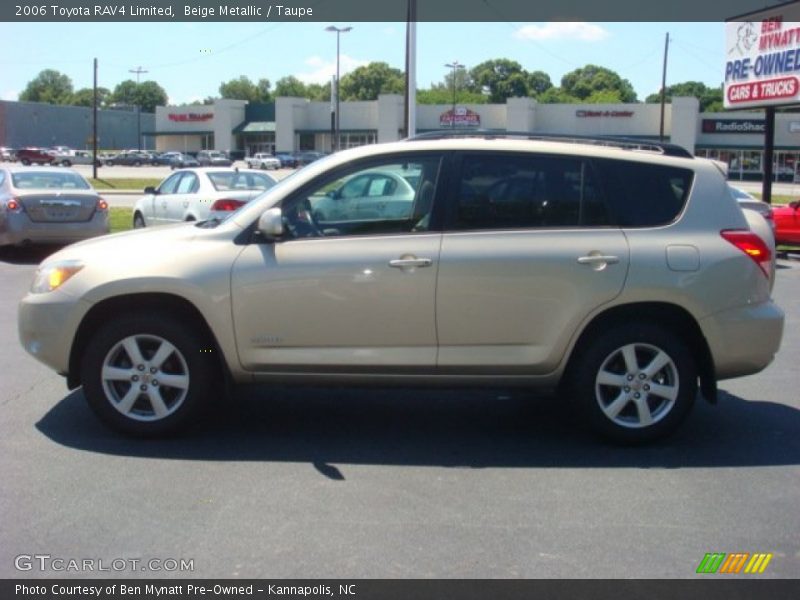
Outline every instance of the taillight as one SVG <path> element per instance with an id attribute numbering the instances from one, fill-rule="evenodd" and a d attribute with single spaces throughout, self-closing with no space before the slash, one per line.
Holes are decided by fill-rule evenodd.
<path id="1" fill-rule="evenodd" d="M 7 210 L 15 212 L 21 211 L 21 205 L 16 198 L 11 198 L 6 202 L 6 206 Z"/>
<path id="2" fill-rule="evenodd" d="M 770 249 L 761 237 L 754 233 L 749 231 L 735 230 L 724 230 L 719 233 L 725 240 L 732 244 L 752 259 L 761 269 L 768 278 L 769 276 L 772 257 Z"/>
<path id="3" fill-rule="evenodd" d="M 99 198 L 97 202 L 97 209 L 101 211 L 106 211 L 108 208 L 108 204 L 103 198 Z"/>
<path id="4" fill-rule="evenodd" d="M 236 210 L 240 207 L 246 203 L 246 202 L 240 200 L 230 199 L 221 199 L 215 201 L 212 205 L 210 210 L 215 211 L 232 211 Z"/>

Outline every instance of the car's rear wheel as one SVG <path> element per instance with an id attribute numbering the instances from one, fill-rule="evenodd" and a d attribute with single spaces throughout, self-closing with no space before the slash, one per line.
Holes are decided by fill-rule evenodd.
<path id="1" fill-rule="evenodd" d="M 26 166 L 30 166 L 31 165 L 31 161 L 29 160 L 30 159 L 24 158 L 20 161 L 22 165 Z"/>
<path id="2" fill-rule="evenodd" d="M 147 226 L 143 217 L 140 213 L 136 213 L 134 216 L 133 223 L 133 228 L 135 229 L 139 229 L 144 228 Z"/>
<path id="3" fill-rule="evenodd" d="M 62 166 L 67 167 L 71 167 L 71 163 L 72 164 L 69 160 L 63 160 L 61 163 Z"/>
<path id="4" fill-rule="evenodd" d="M 624 443 L 644 443 L 663 437 L 673 432 L 687 416 L 693 404 L 697 389 L 697 368 L 691 351 L 677 335 L 652 323 L 634 322 L 609 328 L 590 340 L 587 347 L 576 356 L 573 369 L 568 374 L 571 400 L 576 404 L 585 422 L 594 431 L 607 438 Z"/>
<path id="5" fill-rule="evenodd" d="M 137 160 L 133 162 L 133 166 L 138 167 L 140 167 L 142 164 L 142 162 L 138 160 Z"/>
<path id="6" fill-rule="evenodd" d="M 154 436 L 174 433 L 195 421 L 210 397 L 211 390 L 215 388 L 218 370 L 209 351 L 210 345 L 198 331 L 175 317 L 148 313 L 135 313 L 107 323 L 94 334 L 86 347 L 81 366 L 81 382 L 89 405 L 102 422 L 119 432 L 139 436 Z"/>

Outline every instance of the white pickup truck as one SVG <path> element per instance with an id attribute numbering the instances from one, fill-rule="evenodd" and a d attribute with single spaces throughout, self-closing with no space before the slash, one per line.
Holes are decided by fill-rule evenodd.
<path id="1" fill-rule="evenodd" d="M 278 169 L 281 165 L 280 160 L 276 158 L 270 153 L 256 153 L 254 156 L 245 158 L 248 168 L 261 169 Z"/>
<path id="2" fill-rule="evenodd" d="M 56 153 L 52 164 L 68 167 L 79 164 L 90 165 L 92 164 L 92 152 L 81 150 L 75 150 Z M 102 166 L 103 162 L 98 157 L 97 166 Z"/>

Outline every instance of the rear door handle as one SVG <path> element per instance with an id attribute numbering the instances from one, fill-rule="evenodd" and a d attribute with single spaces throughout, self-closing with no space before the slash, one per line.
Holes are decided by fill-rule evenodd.
<path id="1" fill-rule="evenodd" d="M 428 258 L 402 258 L 389 261 L 389 266 L 395 268 L 424 267 L 428 267 L 432 265 L 432 260 Z"/>

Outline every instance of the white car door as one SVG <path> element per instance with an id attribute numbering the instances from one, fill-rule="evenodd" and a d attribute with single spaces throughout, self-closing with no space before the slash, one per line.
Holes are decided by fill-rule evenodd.
<path id="1" fill-rule="evenodd" d="M 192 209 L 192 203 L 196 196 L 199 186 L 199 180 L 197 174 L 191 171 L 184 171 L 175 191 L 175 193 L 165 200 L 162 205 L 165 212 L 164 220 L 168 223 L 182 222 L 188 220 L 200 220 Z"/>
<path id="2" fill-rule="evenodd" d="M 151 194 L 146 197 L 141 205 L 142 210 L 145 221 L 148 226 L 166 225 L 166 204 L 174 193 L 183 173 L 174 173 L 162 182 L 156 190 L 157 194 Z"/>

